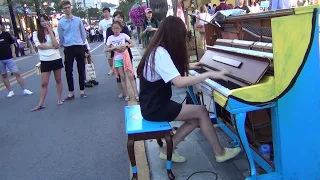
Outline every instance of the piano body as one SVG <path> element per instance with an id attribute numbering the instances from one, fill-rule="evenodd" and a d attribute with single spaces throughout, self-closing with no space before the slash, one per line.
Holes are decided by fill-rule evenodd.
<path id="1" fill-rule="evenodd" d="M 254 14 L 242 15 L 235 17 L 228 17 L 224 20 L 217 22 L 224 28 L 210 27 L 215 30 L 210 32 L 215 42 L 209 46 L 200 61 L 203 65 L 201 70 L 189 70 L 189 75 L 193 76 L 208 71 L 214 71 L 223 68 L 233 72 L 228 76 L 229 81 L 207 79 L 194 87 L 213 96 L 214 112 L 219 125 L 236 143 L 241 144 L 247 156 L 250 167 L 250 175 L 247 179 L 287 180 L 292 179 L 320 180 L 320 143 L 318 139 L 320 124 L 320 72 L 319 49 L 319 10 L 318 5 Z M 250 139 L 246 122 L 251 114 L 249 113 L 259 112 L 271 120 L 272 134 L 269 139 L 273 149 L 273 160 L 268 160 L 262 156 Z M 261 30 L 268 27 L 271 32 L 268 36 L 257 33 L 249 32 L 242 24 L 256 24 Z M 267 172 L 261 175 L 256 171 L 255 162 Z M 188 87 L 189 92 L 194 102 L 198 102 L 193 94 L 193 88 Z M 261 116 L 251 116 L 250 121 L 257 121 Z"/>

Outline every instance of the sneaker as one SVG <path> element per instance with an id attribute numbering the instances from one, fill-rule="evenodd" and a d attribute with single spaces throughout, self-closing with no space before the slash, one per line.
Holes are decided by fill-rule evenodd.
<path id="1" fill-rule="evenodd" d="M 109 75 L 113 75 L 114 71 L 113 73 L 113 70 L 110 70 L 108 74 Z"/>
<path id="2" fill-rule="evenodd" d="M 239 147 L 237 148 L 225 148 L 225 154 L 221 156 L 216 156 L 216 162 L 220 162 L 218 163 L 224 162 L 231 159 L 235 157 L 241 152 L 241 148 Z"/>
<path id="3" fill-rule="evenodd" d="M 119 99 L 120 97 L 120 99 L 124 97 L 123 93 L 120 93 L 118 97 Z"/>
<path id="4" fill-rule="evenodd" d="M 25 89 L 23 91 L 24 96 L 25 95 L 32 95 L 34 93 L 30 91 L 31 90 Z"/>
<path id="5" fill-rule="evenodd" d="M 91 80 L 90 82 L 94 85 L 98 85 L 100 83 L 95 80 Z"/>
<path id="6" fill-rule="evenodd" d="M 10 91 L 7 96 L 9 98 L 11 98 L 15 95 L 13 91 Z"/>
<path id="7" fill-rule="evenodd" d="M 175 151 L 172 155 L 172 162 L 179 163 L 181 163 L 186 162 L 186 158 L 182 156 L 181 156 L 176 152 Z M 167 160 L 167 155 L 161 152 L 160 153 L 160 159 L 165 160 Z"/>

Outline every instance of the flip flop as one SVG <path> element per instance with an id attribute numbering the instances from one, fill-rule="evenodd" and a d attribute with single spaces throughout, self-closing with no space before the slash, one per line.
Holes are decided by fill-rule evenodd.
<path id="1" fill-rule="evenodd" d="M 37 105 L 36 107 L 31 110 L 31 112 L 32 112 L 44 109 L 46 107 L 43 105 Z"/>

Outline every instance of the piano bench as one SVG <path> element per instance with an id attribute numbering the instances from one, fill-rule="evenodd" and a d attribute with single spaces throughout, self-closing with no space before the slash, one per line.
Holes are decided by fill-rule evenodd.
<path id="1" fill-rule="evenodd" d="M 148 121 L 143 118 L 141 114 L 141 110 L 139 105 L 134 105 L 132 106 L 126 106 L 124 110 L 125 116 L 125 122 L 126 132 L 128 136 L 127 149 L 132 168 L 132 180 L 137 180 L 138 176 L 135 157 L 134 146 L 135 141 L 154 139 L 158 139 L 165 138 L 167 146 L 167 175 L 170 180 L 174 180 L 176 178 L 172 172 L 171 167 L 172 163 L 171 160 L 172 156 L 173 148 L 171 133 L 172 128 L 168 122 L 154 122 Z"/>

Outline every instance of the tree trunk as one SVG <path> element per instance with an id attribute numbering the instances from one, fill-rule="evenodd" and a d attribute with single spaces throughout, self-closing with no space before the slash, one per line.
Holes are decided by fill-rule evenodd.
<path id="1" fill-rule="evenodd" d="M 16 20 L 13 9 L 12 5 L 12 1 L 11 0 L 7 0 L 9 12 L 12 24 L 13 32 L 14 30 L 14 36 L 17 37 L 19 35 L 17 25 Z"/>

